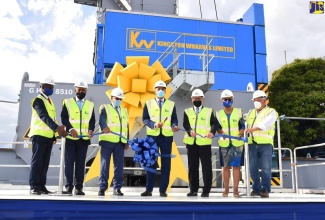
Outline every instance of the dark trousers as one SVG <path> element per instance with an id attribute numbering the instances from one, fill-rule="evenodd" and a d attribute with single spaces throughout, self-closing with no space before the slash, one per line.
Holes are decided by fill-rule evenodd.
<path id="1" fill-rule="evenodd" d="M 212 162 L 211 158 L 212 156 L 211 149 L 211 145 L 199 146 L 195 144 L 193 145 L 187 145 L 188 167 L 189 182 L 191 192 L 198 192 L 199 186 L 199 163 L 201 160 L 203 179 L 204 186 L 203 188 L 203 192 L 208 193 L 210 192 L 212 184 Z"/>
<path id="2" fill-rule="evenodd" d="M 85 162 L 88 146 L 89 144 L 90 146 L 90 140 L 85 140 L 81 139 L 77 140 L 72 140 L 67 138 L 66 140 L 65 149 L 65 166 L 66 186 L 65 186 L 67 190 L 72 190 L 75 185 L 76 190 L 77 189 L 82 189 L 83 187 L 84 178 L 85 172 Z"/>
<path id="3" fill-rule="evenodd" d="M 121 142 L 115 143 L 110 142 L 106 141 L 100 141 L 99 144 L 101 147 L 100 169 L 99 186 L 100 190 L 102 190 L 106 191 L 108 187 L 109 172 L 110 160 L 112 153 L 113 155 L 114 168 L 114 172 L 113 185 L 115 190 L 116 190 L 120 189 L 123 185 L 124 181 L 123 171 L 124 163 L 124 156 L 125 146 L 126 144 Z"/>
<path id="4" fill-rule="evenodd" d="M 166 192 L 167 188 L 169 184 L 170 171 L 171 163 L 171 158 L 169 157 L 161 157 L 161 173 L 160 186 L 159 191 L 162 192 Z M 171 155 L 173 137 L 166 137 L 162 135 L 157 136 L 159 137 L 152 137 L 155 141 L 159 149 L 160 153 L 160 154 L 164 154 Z M 146 171 L 146 190 L 152 193 L 156 178 L 156 174 L 151 172 Z M 155 169 L 157 168 L 157 163 L 156 163 L 149 168 Z"/>
<path id="5" fill-rule="evenodd" d="M 31 167 L 29 179 L 29 184 L 31 189 L 41 189 L 45 187 L 46 183 L 46 181 L 47 173 L 50 161 L 51 153 L 53 145 L 53 139 L 49 138 L 44 138 L 36 136 L 33 136 L 32 141 L 32 150 Z"/>

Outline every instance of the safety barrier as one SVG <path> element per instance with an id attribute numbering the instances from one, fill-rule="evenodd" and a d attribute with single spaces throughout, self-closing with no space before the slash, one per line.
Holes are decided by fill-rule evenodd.
<path id="1" fill-rule="evenodd" d="M 321 144 L 308 145 L 299 147 L 296 147 L 294 150 L 294 154 L 293 159 L 294 157 L 294 163 L 291 162 L 292 167 L 294 167 L 295 181 L 296 182 L 292 182 L 295 186 L 294 188 L 296 193 L 299 193 L 298 178 L 298 173 L 297 168 L 300 167 L 314 166 L 325 165 L 325 162 L 316 163 L 310 164 L 302 164 L 298 165 L 297 162 L 297 151 L 303 149 L 318 147 L 323 146 L 325 145 L 325 143 L 321 143 Z M 321 121 L 325 120 L 325 118 L 317 118 L 297 117 L 288 117 L 283 115 L 279 117 L 281 118 L 279 119 L 298 120 L 312 120 Z M 278 139 L 278 146 L 281 148 L 280 126 L 279 120 L 278 118 L 277 122 L 277 126 L 278 130 L 277 129 Z"/>
<path id="2" fill-rule="evenodd" d="M 62 139 L 61 142 L 58 142 L 54 145 L 60 145 L 61 147 L 61 157 L 60 164 L 58 165 L 51 165 L 48 167 L 55 168 L 60 168 L 59 181 L 59 193 L 62 193 L 64 176 L 63 168 L 64 166 L 64 147 L 65 149 L 64 139 Z M 294 174 L 293 167 L 290 168 L 292 169 L 282 169 L 282 163 L 280 163 L 281 160 L 279 162 L 279 169 L 272 169 L 272 172 L 279 172 L 280 174 L 280 180 L 283 172 L 291 172 L 292 174 L 292 189 L 295 190 L 295 186 L 294 182 L 298 183 L 296 182 L 294 178 Z M 246 188 L 250 186 L 249 182 L 248 171 L 247 164 L 245 164 L 245 165 L 242 169 L 245 174 L 246 179 L 245 177 L 244 185 Z M 4 164 L 0 164 L 0 168 L 3 167 L 16 167 L 14 168 L 30 167 L 30 165 L 20 165 Z M 291 164 L 293 164 L 293 160 L 292 153 L 291 149 L 285 148 L 274 148 L 274 150 L 283 151 L 281 150 L 286 150 L 290 152 L 290 158 Z M 0 140 L 0 144 L 31 144 L 31 142 L 1 142 Z M 143 168 L 139 167 L 124 167 L 124 170 L 132 170 L 136 171 L 143 170 Z M 212 171 L 217 171 L 221 172 L 223 168 L 213 168 Z M 212 149 L 217 150 L 220 148 L 213 145 Z M 280 186 L 278 187 L 283 188 L 283 181 L 280 181 Z M 88 146 L 92 146 L 99 147 L 99 145 L 97 144 L 92 144 Z M 179 149 L 185 148 L 185 146 L 178 146 Z M 214 164 L 218 161 L 214 159 L 213 164 Z M 249 189 L 247 191 L 247 195 L 249 195 Z M 248 157 L 247 154 L 245 154 L 245 157 Z M 91 167 L 86 167 L 87 170 Z M 282 153 L 278 153 L 279 156 Z M 246 148 L 246 152 L 248 152 Z"/>
<path id="3" fill-rule="evenodd" d="M 296 193 L 299 194 L 298 176 L 298 173 L 297 168 L 300 167 L 316 166 L 325 165 L 325 162 L 316 163 L 310 164 L 312 163 L 306 164 L 297 164 L 297 151 L 303 149 L 311 148 L 320 147 L 325 145 L 325 143 L 321 143 L 321 144 L 310 145 L 298 147 L 297 146 L 294 150 L 294 163 L 291 165 L 294 166 L 295 172 L 295 185 Z"/>

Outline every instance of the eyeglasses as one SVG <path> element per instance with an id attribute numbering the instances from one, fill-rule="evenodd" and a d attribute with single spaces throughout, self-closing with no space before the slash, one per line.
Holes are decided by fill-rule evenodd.
<path id="1" fill-rule="evenodd" d="M 232 99 L 230 98 L 225 98 L 222 100 L 227 101 L 232 101 Z"/>

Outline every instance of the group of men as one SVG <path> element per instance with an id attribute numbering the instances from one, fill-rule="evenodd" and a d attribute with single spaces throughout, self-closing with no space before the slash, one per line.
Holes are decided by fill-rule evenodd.
<path id="1" fill-rule="evenodd" d="M 183 125 L 185 132 L 183 141 L 187 147 L 189 185 L 190 191 L 186 196 L 197 196 L 199 188 L 199 164 L 201 160 L 204 187 L 201 196 L 208 197 L 212 186 L 212 162 L 211 145 L 216 133 L 228 135 L 229 138 L 220 138 L 218 142 L 220 151 L 220 160 L 223 167 L 223 177 L 225 188 L 223 196 L 228 196 L 229 188 L 230 167 L 233 167 L 234 183 L 233 197 L 238 197 L 238 187 L 240 168 L 243 164 L 243 141 L 231 137 L 243 137 L 245 132 L 249 137 L 248 141 L 249 145 L 250 171 L 253 182 L 252 196 L 268 197 L 271 187 L 271 169 L 274 131 L 277 114 L 275 110 L 268 107 L 266 94 L 262 91 L 258 90 L 253 93 L 254 108 L 247 115 L 247 128 L 245 126 L 241 109 L 232 107 L 234 96 L 230 90 L 224 90 L 221 95 L 224 109 L 216 112 L 211 108 L 204 106 L 204 92 L 196 88 L 191 95 L 193 106 L 184 110 Z M 62 125 L 58 125 L 56 118 L 56 110 L 50 97 L 53 93 L 54 81 L 50 77 L 40 83 L 41 90 L 39 95 L 32 100 L 32 115 L 30 133 L 33 149 L 31 164 L 30 181 L 31 194 L 38 195 L 52 193 L 46 189 L 46 176 L 53 144 L 56 140 L 56 131 L 61 137 L 66 137 L 65 164 L 66 188 L 67 192 L 77 195 L 85 195 L 83 187 L 87 149 L 95 128 L 95 122 L 94 103 L 85 98 L 88 86 L 82 79 L 74 84 L 76 97 L 63 100 L 61 116 Z M 124 160 L 124 150 L 129 148 L 127 141 L 129 137 L 128 116 L 127 110 L 120 105 L 125 93 L 119 88 L 114 88 L 110 95 L 110 104 L 101 105 L 99 109 L 99 124 L 101 133 L 99 139 L 101 160 L 98 196 L 105 196 L 105 192 L 108 188 L 109 168 L 111 155 L 113 155 L 114 169 L 113 185 L 114 189 L 113 195 L 122 196 L 121 188 L 124 182 L 123 172 Z M 154 86 L 156 97 L 146 102 L 143 109 L 143 122 L 147 130 L 147 136 L 153 139 L 157 145 L 161 155 L 161 174 L 159 192 L 161 197 L 167 197 L 171 164 L 171 157 L 173 134 L 179 130 L 175 103 L 165 98 L 167 84 L 162 81 L 157 81 Z M 140 196 L 151 196 L 155 183 L 157 162 L 146 171 L 146 190 Z M 259 163 L 262 171 L 262 183 L 260 180 Z"/>

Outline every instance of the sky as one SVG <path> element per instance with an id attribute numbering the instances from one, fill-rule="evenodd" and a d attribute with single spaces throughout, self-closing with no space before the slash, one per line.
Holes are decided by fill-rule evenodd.
<path id="1" fill-rule="evenodd" d="M 96 21 L 96 8 L 77 4 L 70 0 L 44 0 L 40 1 L 30 0 L 0 0 L 0 72 L 1 76 L 0 85 L 0 100 L 17 101 L 23 73 L 28 72 L 30 81 L 39 81 L 47 75 L 55 75 L 55 82 L 74 82 L 75 78 L 84 78 L 88 83 L 92 83 L 94 68 L 92 61 Z M 270 80 L 272 73 L 286 63 L 290 63 L 297 58 L 325 57 L 325 14 L 316 15 L 309 13 L 309 1 L 305 0 L 203 0 L 179 0 L 179 15 L 188 17 L 201 18 L 199 3 L 201 1 L 203 19 L 216 19 L 215 3 L 217 8 L 218 20 L 237 21 L 253 3 L 260 3 L 264 5 L 266 29 L 267 62 Z M 14 139 L 18 113 L 18 104 L 12 104 L 0 102 L 0 141 L 10 141 Z M 286 50 L 286 61 L 284 54 Z"/>

